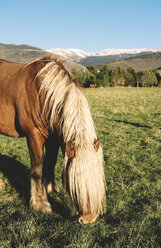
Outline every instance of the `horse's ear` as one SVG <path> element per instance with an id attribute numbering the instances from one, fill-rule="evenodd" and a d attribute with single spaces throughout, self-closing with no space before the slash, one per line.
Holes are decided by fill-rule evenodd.
<path id="1" fill-rule="evenodd" d="M 94 142 L 94 148 L 96 152 L 97 152 L 100 146 L 100 139 L 98 138 L 99 139 L 95 139 Z"/>
<path id="2" fill-rule="evenodd" d="M 75 145 L 72 141 L 68 141 L 66 145 L 66 152 L 69 158 L 73 158 L 75 154 Z"/>

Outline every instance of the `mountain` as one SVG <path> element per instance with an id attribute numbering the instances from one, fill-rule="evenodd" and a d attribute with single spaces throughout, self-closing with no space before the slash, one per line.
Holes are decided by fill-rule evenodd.
<path id="1" fill-rule="evenodd" d="M 161 49 L 151 48 L 152 49 L 148 48 L 143 48 L 139 49 L 109 49 L 103 50 L 95 54 L 97 56 L 102 56 L 115 55 L 130 54 L 136 55 L 142 53 L 150 53 L 161 52 Z"/>
<path id="2" fill-rule="evenodd" d="M 111 68 L 122 67 L 123 69 L 127 69 L 128 67 L 132 67 L 137 71 L 143 71 L 147 69 L 152 70 L 150 69 L 154 69 L 161 70 L 161 53 L 154 53 L 152 54 L 140 56 L 135 57 L 122 60 L 112 62 L 108 63 L 105 63 Z"/>
<path id="3" fill-rule="evenodd" d="M 39 48 L 33 46 L 25 45 L 20 45 L 4 44 L 0 43 L 0 59 L 4 59 L 17 62 L 26 63 L 31 61 L 36 58 L 46 56 L 49 52 L 53 54 L 53 57 L 64 58 L 66 64 L 70 69 L 74 67 L 78 69 L 85 69 L 84 65 L 85 66 L 92 64 L 98 67 L 100 67 L 105 64 L 112 68 L 114 68 L 118 66 L 122 67 L 126 69 L 131 66 L 136 70 L 154 69 L 161 68 L 161 49 L 146 49 L 148 48 L 140 49 L 106 49 L 96 53 L 86 52 L 79 49 L 62 49 L 56 48 L 45 51 Z"/>
<path id="4" fill-rule="evenodd" d="M 114 61 L 122 60 L 128 58 L 135 57 L 143 55 L 153 54 L 159 52 L 161 52 L 161 49 L 157 49 L 153 48 L 151 49 L 147 48 L 135 49 L 109 49 L 103 50 L 99 52 L 94 53 L 88 52 L 82 51 L 84 50 L 74 49 L 68 49 L 54 48 L 46 51 L 52 53 L 65 57 L 64 58 L 70 59 L 79 63 L 85 66 L 87 66 L 90 64 L 92 64 L 96 66 L 108 63 Z"/>
<path id="5" fill-rule="evenodd" d="M 12 61 L 26 63 L 36 58 L 45 56 L 46 54 L 47 56 L 47 52 L 39 48 L 27 45 L 20 45 L 8 44 L 4 44 L 0 43 L 0 59 L 4 59 Z"/>
<path id="6" fill-rule="evenodd" d="M 4 44 L 0 43 L 0 59 L 3 59 L 16 62 L 23 63 L 27 63 L 35 59 L 36 58 L 43 57 L 50 54 L 48 52 L 36 47 L 27 45 L 20 45 L 8 44 Z M 78 70 L 82 68 L 85 69 L 85 67 L 72 61 L 67 59 L 65 62 L 65 63 L 69 69 L 73 69 L 71 68 L 76 67 Z M 53 57 L 60 58 L 64 59 L 65 58 L 61 56 L 56 54 L 53 54 Z"/>
<path id="7" fill-rule="evenodd" d="M 95 55 L 93 54 L 95 53 L 86 52 L 82 50 L 78 49 L 69 49 L 57 48 L 53 48 L 45 51 L 47 51 L 47 52 L 55 54 L 63 57 L 67 59 L 70 59 L 77 62 L 84 58 L 91 56 Z"/>

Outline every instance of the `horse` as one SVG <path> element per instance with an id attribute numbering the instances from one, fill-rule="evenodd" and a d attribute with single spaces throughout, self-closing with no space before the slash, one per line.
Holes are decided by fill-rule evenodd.
<path id="1" fill-rule="evenodd" d="M 4 60 L 0 60 L 0 134 L 13 137 L 26 137 L 31 163 L 31 174 L 30 178 L 31 184 L 31 188 L 30 205 L 33 210 L 39 210 L 49 213 L 53 211 L 48 200 L 48 194 L 52 191 L 55 184 L 54 179 L 54 168 L 56 164 L 58 151 L 61 147 L 64 162 L 63 173 L 63 180 L 64 186 L 70 196 L 78 214 L 78 221 L 82 224 L 89 224 L 95 221 L 100 214 L 102 214 L 105 208 L 105 179 L 103 165 L 103 154 L 99 138 L 97 137 L 93 121 L 87 99 L 84 94 L 83 90 L 76 82 L 71 73 L 62 60 L 48 56 L 36 59 L 27 64 L 16 63 Z"/>

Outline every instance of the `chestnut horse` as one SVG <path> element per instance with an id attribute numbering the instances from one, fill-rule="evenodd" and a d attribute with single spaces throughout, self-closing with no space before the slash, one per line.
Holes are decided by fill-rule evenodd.
<path id="1" fill-rule="evenodd" d="M 47 198 L 47 192 L 51 192 L 53 183 L 53 170 L 56 163 L 59 147 L 61 147 L 64 159 L 64 181 L 65 187 L 69 193 L 77 209 L 79 216 L 79 222 L 85 224 L 94 222 L 99 214 L 103 211 L 105 203 L 105 192 L 103 162 L 103 154 L 99 139 L 97 138 L 93 122 L 87 100 L 81 88 L 77 85 L 70 72 L 65 66 L 61 60 L 50 58 L 52 57 L 45 57 L 40 59 L 36 59 L 27 65 L 0 60 L 0 133 L 4 135 L 15 137 L 26 137 L 31 161 L 31 192 L 30 205 L 35 210 L 40 210 L 44 212 L 51 212 L 51 207 Z"/>

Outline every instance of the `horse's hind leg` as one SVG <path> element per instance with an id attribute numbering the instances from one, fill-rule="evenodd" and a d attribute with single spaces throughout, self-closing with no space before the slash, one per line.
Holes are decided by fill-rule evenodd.
<path id="1" fill-rule="evenodd" d="M 57 156 L 60 144 L 59 146 L 59 142 L 58 135 L 59 134 L 55 133 L 53 135 L 49 137 L 47 141 L 45 143 L 45 155 L 44 162 L 43 179 L 45 185 L 48 193 L 52 192 L 53 188 L 56 191 L 58 191 L 58 189 L 56 186 L 55 181 L 54 168 L 57 160 Z"/>
<path id="2" fill-rule="evenodd" d="M 27 135 L 27 141 L 31 159 L 31 196 L 30 203 L 31 207 L 35 210 L 41 210 L 44 212 L 51 212 L 51 207 L 47 199 L 47 196 L 46 189 L 43 183 L 42 178 L 44 158 L 43 157 L 43 146 L 45 142 L 45 140 L 37 129 L 35 129 Z"/>

